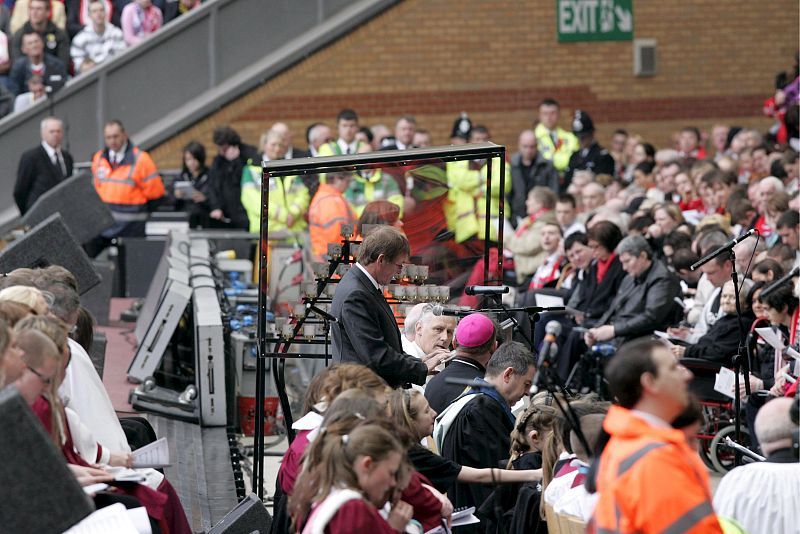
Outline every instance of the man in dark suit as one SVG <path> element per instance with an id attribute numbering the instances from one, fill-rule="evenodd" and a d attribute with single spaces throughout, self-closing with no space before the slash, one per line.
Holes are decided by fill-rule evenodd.
<path id="1" fill-rule="evenodd" d="M 447 353 L 443 351 L 435 351 L 424 362 L 403 352 L 399 330 L 392 310 L 384 298 L 381 286 L 389 283 L 400 271 L 410 254 L 410 246 L 405 236 L 393 227 L 385 226 L 374 231 L 364 239 L 359 250 L 358 261 L 339 282 L 331 306 L 331 313 L 338 320 L 332 326 L 333 359 L 337 362 L 352 362 L 368 366 L 394 388 L 410 383 L 422 385 Z"/>
<path id="2" fill-rule="evenodd" d="M 405 150 L 411 148 L 415 148 L 413 145 L 413 140 L 417 127 L 416 119 L 412 115 L 407 115 L 400 118 L 396 123 L 394 140 L 390 141 L 387 139 L 386 144 L 382 144 L 380 150 Z"/>
<path id="3" fill-rule="evenodd" d="M 41 124 L 41 144 L 23 153 L 20 159 L 15 187 L 13 195 L 21 214 L 25 214 L 42 194 L 72 175 L 73 169 L 73 157 L 66 151 L 61 148 L 63 136 L 63 123 L 59 118 L 49 117 L 43 120 Z"/>

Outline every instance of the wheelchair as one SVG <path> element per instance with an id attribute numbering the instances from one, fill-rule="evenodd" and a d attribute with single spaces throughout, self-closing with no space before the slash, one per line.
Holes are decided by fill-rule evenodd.
<path id="1" fill-rule="evenodd" d="M 682 358 L 681 363 L 693 373 L 694 377 L 688 389 L 699 399 L 703 413 L 703 421 L 697 434 L 699 455 L 708 468 L 724 475 L 734 467 L 735 450 L 726 443 L 726 437 L 735 438 L 735 413 L 733 399 L 714 390 L 715 377 L 721 367 L 719 363 L 693 358 Z M 750 431 L 744 421 L 744 409 L 742 404 L 740 418 L 740 445 L 751 449 Z M 742 458 L 747 462 L 747 457 Z"/>

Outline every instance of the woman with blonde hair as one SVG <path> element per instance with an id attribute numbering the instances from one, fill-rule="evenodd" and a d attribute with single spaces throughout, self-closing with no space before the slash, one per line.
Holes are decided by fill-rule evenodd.
<path id="1" fill-rule="evenodd" d="M 20 285 L 7 287 L 0 291 L 0 301 L 11 301 L 26 305 L 37 315 L 44 315 L 49 312 L 50 302 L 52 302 L 52 297 L 48 299 L 49 294 L 31 286 L 21 286 Z"/>

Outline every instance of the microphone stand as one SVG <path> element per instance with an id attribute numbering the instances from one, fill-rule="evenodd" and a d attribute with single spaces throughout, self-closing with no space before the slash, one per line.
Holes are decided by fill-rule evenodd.
<path id="1" fill-rule="evenodd" d="M 736 266 L 735 253 L 732 248 L 728 251 L 730 260 L 733 266 L 731 275 L 734 288 L 739 338 L 737 353 L 733 360 L 735 376 L 734 399 L 735 433 L 735 439 L 737 443 L 741 443 L 741 404 L 740 381 L 740 373 L 745 386 L 745 392 L 747 396 L 751 395 L 749 377 L 749 364 L 746 353 L 746 335 L 743 324 L 742 313 L 740 301 L 740 290 Z M 742 461 L 742 452 L 738 449 L 734 449 L 734 466 L 737 467 L 741 465 Z"/>
<path id="2" fill-rule="evenodd" d="M 737 353 L 733 359 L 735 377 L 734 382 L 734 407 L 735 439 L 737 443 L 741 441 L 741 412 L 740 373 L 745 387 L 745 395 L 751 395 L 749 379 L 749 364 L 746 353 L 746 334 L 744 330 L 740 300 L 740 290 L 738 276 L 736 269 L 736 259 L 734 249 L 735 245 L 754 234 L 759 238 L 760 234 L 756 231 L 750 230 L 720 247 L 694 264 L 689 268 L 693 271 L 720 255 L 726 252 L 732 265 L 731 277 L 734 288 L 739 338 Z M 734 449 L 734 466 L 740 466 L 742 461 L 742 454 L 738 449 Z"/>
<path id="3" fill-rule="evenodd" d="M 544 377 L 543 381 L 546 389 L 550 392 L 559 409 L 574 431 L 586 451 L 591 451 L 587 440 L 580 427 L 579 419 L 569 401 L 565 400 L 566 407 L 564 407 L 559 399 L 558 390 L 568 399 L 572 397 L 562 380 L 552 369 L 549 364 L 549 355 L 546 355 L 542 369 L 537 370 L 538 374 L 537 379 Z M 519 328 L 519 324 L 510 312 L 523 312 L 528 314 L 532 330 L 535 323 L 539 318 L 539 312 L 562 311 L 566 308 L 562 306 L 550 307 L 542 307 L 534 306 L 514 308 L 507 307 L 499 301 L 499 308 L 493 309 L 483 309 L 478 311 L 497 311 L 502 310 L 513 323 L 534 353 L 533 340 Z"/>

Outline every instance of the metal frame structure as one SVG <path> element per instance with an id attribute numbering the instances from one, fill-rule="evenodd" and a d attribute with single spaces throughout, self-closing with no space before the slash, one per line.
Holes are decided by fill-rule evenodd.
<path id="1" fill-rule="evenodd" d="M 269 211 L 269 177 L 316 174 L 330 172 L 351 172 L 382 168 L 391 168 L 469 160 L 500 158 L 500 192 L 505 190 L 506 147 L 489 142 L 454 146 L 423 148 L 400 151 L 381 151 L 356 155 L 269 161 L 262 164 L 260 243 L 258 294 L 258 358 L 256 364 L 256 402 L 253 471 L 253 489 L 263 501 L 264 412 L 265 376 L 265 358 L 275 358 L 279 362 L 271 367 L 284 417 L 289 441 L 293 440 L 292 416 L 283 378 L 285 358 L 298 356 L 288 354 L 291 341 L 277 342 L 273 351 L 267 349 L 268 342 L 266 322 L 267 302 Z M 491 223 L 492 163 L 487 165 L 487 177 L 485 235 L 490 237 Z M 489 284 L 489 253 L 492 243 L 486 238 L 484 246 L 484 281 Z M 500 193 L 498 217 L 501 222 L 504 217 L 505 195 Z M 503 244 L 503 224 L 498 224 L 497 243 Z M 295 325 L 293 340 L 302 330 L 302 321 Z M 502 272 L 502 254 L 498 254 L 496 268 Z"/>

